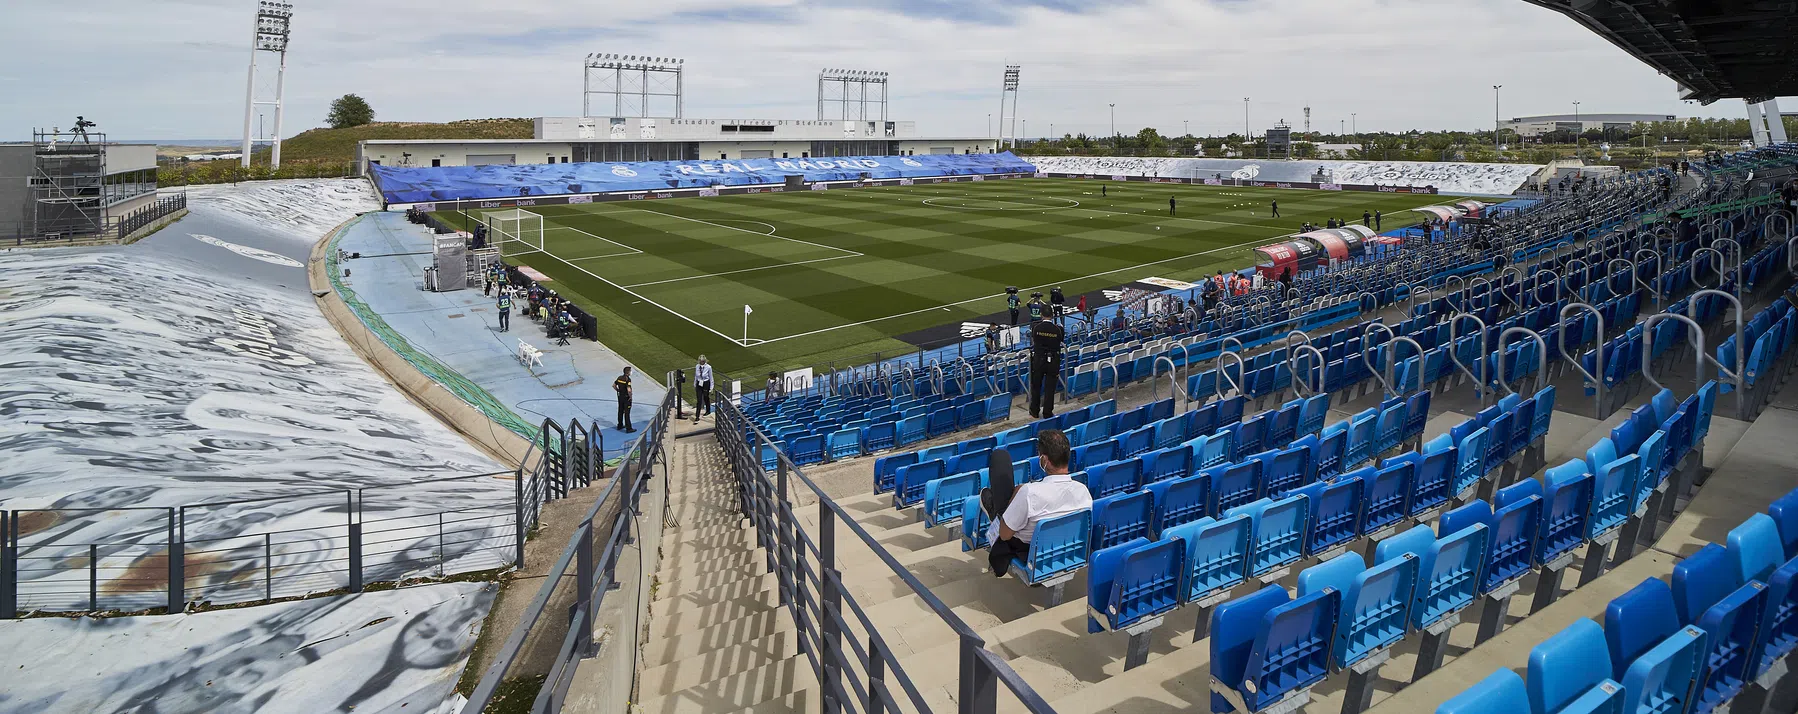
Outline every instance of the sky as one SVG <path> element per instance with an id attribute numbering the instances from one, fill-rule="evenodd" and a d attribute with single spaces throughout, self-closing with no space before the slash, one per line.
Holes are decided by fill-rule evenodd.
<path id="1" fill-rule="evenodd" d="M 687 118 L 808 120 L 816 116 L 817 71 L 836 67 L 889 72 L 892 119 L 917 121 L 920 134 L 938 137 L 991 136 L 1004 64 L 1021 64 L 1020 134 L 1092 133 L 1129 132 L 1151 125 L 1165 134 L 1219 135 L 1244 130 L 1245 116 L 1257 133 L 1281 119 L 1301 130 L 1307 105 L 1316 130 L 1480 129 L 1493 125 L 1495 83 L 1502 117 L 1568 113 L 1643 113 L 1744 118 L 1742 103 L 1730 99 L 1707 107 L 1677 100 L 1674 83 L 1561 15 L 1515 0 L 509 0 L 290 0 L 295 7 L 287 78 L 285 136 L 322 125 L 331 98 L 357 92 L 387 121 L 444 121 L 467 118 L 580 115 L 583 56 L 596 52 L 684 58 Z M 33 127 L 66 127 L 83 114 L 116 141 L 240 137 L 254 2 L 247 0 L 85 0 L 0 0 L 0 138 L 28 137 Z M 275 72 L 264 70 L 259 89 L 271 95 Z"/>

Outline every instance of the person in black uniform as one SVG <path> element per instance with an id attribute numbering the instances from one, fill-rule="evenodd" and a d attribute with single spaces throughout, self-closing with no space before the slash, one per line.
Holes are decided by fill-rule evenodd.
<path id="1" fill-rule="evenodd" d="M 1020 304 L 1017 288 L 1008 288 L 1007 293 L 1007 304 L 1010 316 L 1010 326 L 1016 326 L 1018 323 Z"/>
<path id="2" fill-rule="evenodd" d="M 630 417 L 632 388 L 631 377 L 631 367 L 627 365 L 623 369 L 622 373 L 614 382 L 613 386 L 616 393 L 618 408 L 616 420 L 619 429 L 627 433 L 635 432 Z"/>
<path id="3" fill-rule="evenodd" d="M 1051 313 L 1059 324 L 1065 325 L 1064 315 L 1065 311 L 1066 299 L 1061 287 L 1057 286 L 1051 289 L 1050 296 Z"/>
<path id="4" fill-rule="evenodd" d="M 1176 215 L 1176 199 L 1173 197 L 1169 197 L 1169 215 L 1172 216 Z"/>
<path id="5" fill-rule="evenodd" d="M 1054 395 L 1057 389 L 1061 362 L 1061 350 L 1065 332 L 1061 326 L 1048 319 L 1040 319 L 1029 327 L 1031 341 L 1029 410 L 1032 418 L 1048 418 L 1053 416 Z"/>
<path id="6" fill-rule="evenodd" d="M 1271 201 L 1271 213 L 1272 217 L 1277 218 L 1281 217 L 1277 200 L 1273 200 L 1275 201 Z"/>

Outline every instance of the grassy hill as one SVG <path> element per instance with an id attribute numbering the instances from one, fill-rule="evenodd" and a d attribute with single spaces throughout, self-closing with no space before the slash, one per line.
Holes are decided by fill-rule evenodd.
<path id="1" fill-rule="evenodd" d="M 498 118 L 454 121 L 446 123 L 402 122 L 379 122 L 343 129 L 322 128 L 309 130 L 283 142 L 283 161 L 294 160 L 351 161 L 354 157 L 357 142 L 369 139 L 528 139 L 533 137 L 533 119 Z"/>

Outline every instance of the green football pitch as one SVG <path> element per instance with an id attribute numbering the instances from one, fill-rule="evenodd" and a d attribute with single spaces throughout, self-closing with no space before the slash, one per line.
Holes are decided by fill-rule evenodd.
<path id="1" fill-rule="evenodd" d="M 1302 221 L 1322 225 L 1330 218 L 1359 220 L 1363 211 L 1383 211 L 1387 230 L 1418 220 L 1408 209 L 1443 201 L 1431 196 L 1047 179 L 1020 179 L 525 208 L 542 217 L 542 248 L 508 240 L 502 247 L 511 262 L 530 266 L 551 278 L 551 287 L 598 317 L 602 342 L 653 375 L 690 365 L 702 353 L 723 373 L 742 378 L 786 368 L 848 366 L 918 349 L 894 337 L 1003 312 L 1005 285 L 1030 290 L 1061 286 L 1068 297 L 1152 277 L 1186 280 L 1249 264 L 1248 250 L 1294 232 Z M 1278 200 L 1283 217 L 1272 218 L 1269 203 Z M 468 218 L 443 212 L 444 220 L 459 224 Z M 1177 215 L 1169 216 L 1169 198 L 1177 200 Z"/>

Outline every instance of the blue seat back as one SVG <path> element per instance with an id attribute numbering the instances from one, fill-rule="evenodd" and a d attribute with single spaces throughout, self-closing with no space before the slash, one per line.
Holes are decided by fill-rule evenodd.
<path id="1" fill-rule="evenodd" d="M 1339 667 L 1348 667 L 1395 643 L 1404 637 L 1409 627 L 1409 618 L 1419 571 L 1419 558 L 1407 553 L 1369 568 L 1357 574 L 1342 599 L 1342 613 L 1335 642 L 1335 661 Z"/>
<path id="2" fill-rule="evenodd" d="M 1420 563 L 1416 600 L 1413 609 L 1413 622 L 1416 627 L 1427 627 L 1471 605 L 1479 594 L 1480 577 L 1485 568 L 1490 530 L 1483 524 L 1477 524 L 1434 540 Z M 1427 527 L 1419 526 L 1421 532 L 1427 533 Z"/>
<path id="3" fill-rule="evenodd" d="M 982 471 L 954 474 L 928 482 L 922 504 L 926 527 L 936 527 L 959 519 L 962 515 L 962 505 L 966 498 L 977 495 L 985 477 Z"/>
<path id="4" fill-rule="evenodd" d="M 1514 672 L 1508 669 L 1498 669 L 1484 679 L 1439 705 L 1434 714 L 1524 714 L 1530 711 L 1530 703 L 1524 681 Z"/>
<path id="5" fill-rule="evenodd" d="M 1735 569 L 1731 564 L 1725 547 L 1712 543 L 1675 565 L 1671 581 L 1676 610 L 1681 625 L 1695 624 L 1703 613 L 1740 585 Z"/>
<path id="6" fill-rule="evenodd" d="M 883 493 L 893 489 L 898 469 L 918 462 L 918 453 L 912 452 L 879 457 L 875 460 L 874 471 L 875 493 Z"/>
<path id="7" fill-rule="evenodd" d="M 1368 569 L 1359 553 L 1347 552 L 1307 568 L 1300 572 L 1296 582 L 1295 592 L 1298 597 L 1330 589 L 1346 592 L 1352 584 L 1356 576 Z"/>
<path id="8" fill-rule="evenodd" d="M 1313 454 L 1313 470 L 1316 480 L 1332 480 L 1347 470 L 1345 460 L 1349 433 L 1345 430 L 1325 434 L 1319 439 Z"/>
<path id="9" fill-rule="evenodd" d="M 1621 686 L 1607 675 L 1612 671 L 1602 628 L 1590 619 L 1581 618 L 1541 643 L 1530 651 L 1526 680 L 1530 707 L 1533 712 L 1619 712 L 1623 695 Z"/>
<path id="10" fill-rule="evenodd" d="M 1365 504 L 1363 493 L 1365 482 L 1358 478 L 1345 478 L 1331 483 L 1314 483 L 1295 491 L 1307 499 L 1310 513 L 1305 539 L 1305 555 L 1317 555 L 1357 538 L 1363 531 Z"/>
<path id="11" fill-rule="evenodd" d="M 1404 439 L 1407 416 L 1407 406 L 1403 401 L 1383 409 L 1378 416 L 1375 429 L 1375 445 L 1372 455 L 1376 456 L 1397 447 Z"/>
<path id="12" fill-rule="evenodd" d="M 1038 582 L 1085 566 L 1089 554 L 1088 539 L 1092 517 L 1092 511 L 1081 511 L 1042 520 L 1036 524 L 1024 573 L 1028 582 Z"/>
<path id="13" fill-rule="evenodd" d="M 1279 500 L 1265 499 L 1238 507 L 1238 511 L 1250 513 L 1254 521 L 1254 547 L 1251 574 L 1259 576 L 1295 562 L 1304 556 L 1304 535 L 1309 519 L 1309 500 L 1301 496 L 1294 495 Z"/>
<path id="14" fill-rule="evenodd" d="M 1774 500 L 1769 506 L 1767 513 L 1776 523 L 1784 549 L 1784 557 L 1788 559 L 1798 556 L 1798 488 Z"/>
<path id="15" fill-rule="evenodd" d="M 1332 589 L 1288 601 L 1284 589 L 1274 584 L 1253 595 L 1236 600 L 1242 606 L 1226 609 L 1228 604 L 1214 611 L 1212 668 L 1214 681 L 1237 691 L 1250 709 L 1259 710 L 1293 692 L 1315 685 L 1329 673 L 1331 646 L 1339 617 L 1341 593 Z M 1213 695 L 1213 711 L 1229 711 L 1227 701 Z M 1220 643 L 1219 633 L 1227 635 Z"/>
<path id="16" fill-rule="evenodd" d="M 1741 524 L 1730 530 L 1726 538 L 1726 550 L 1735 569 L 1738 582 L 1758 580 L 1764 583 L 1785 560 L 1776 522 L 1764 512 L 1751 515 Z"/>
<path id="17" fill-rule="evenodd" d="M 1694 627 L 1684 627 L 1659 642 L 1629 664 L 1621 681 L 1625 692 L 1624 711 L 1673 714 L 1687 712 L 1692 701 L 1693 685 L 1701 668 L 1704 655 L 1702 648 L 1704 633 Z"/>
<path id="18" fill-rule="evenodd" d="M 1456 487 L 1456 466 L 1458 462 L 1458 449 L 1451 446 L 1447 450 L 1425 453 L 1419 461 L 1414 481 L 1413 495 L 1408 506 L 1408 514 L 1415 515 L 1445 504 L 1460 491 Z"/>
<path id="19" fill-rule="evenodd" d="M 1486 453 L 1489 433 L 1483 426 L 1470 433 L 1457 444 L 1457 458 L 1452 492 L 1457 494 L 1478 482 L 1486 473 Z"/>
<path id="20" fill-rule="evenodd" d="M 1793 558 L 1773 571 L 1768 580 L 1767 600 L 1760 636 L 1761 644 L 1754 672 L 1757 677 L 1766 672 L 1778 658 L 1786 657 L 1798 648 L 1798 558 Z"/>
<path id="21" fill-rule="evenodd" d="M 1265 483 L 1264 494 L 1277 497 L 1311 482 L 1313 478 L 1310 449 L 1304 446 L 1297 446 L 1274 452 L 1264 452 L 1262 478 Z"/>
<path id="22" fill-rule="evenodd" d="M 1537 563 L 1548 563 L 1572 551 L 1587 541 L 1589 532 L 1588 525 L 1592 507 L 1593 477 L 1585 469 L 1583 462 L 1571 461 L 1544 474 L 1544 510 Z"/>
<path id="23" fill-rule="evenodd" d="M 1083 469 L 1089 466 L 1118 460 L 1122 457 L 1119 452 L 1117 442 L 1110 440 L 1106 440 L 1073 448 L 1070 469 Z"/>
<path id="24" fill-rule="evenodd" d="M 1649 578 L 1607 604 L 1604 616 L 1604 632 L 1610 660 L 1613 664 L 1611 678 L 1621 680 L 1630 663 L 1654 646 L 1680 629 L 1671 588 L 1663 581 L 1656 578 Z"/>
<path id="25" fill-rule="evenodd" d="M 1751 581 L 1744 584 L 1705 611 L 1695 624 L 1706 633 L 1705 648 L 1707 653 L 1700 675 L 1699 692 L 1695 697 L 1694 711 L 1711 711 L 1738 694 L 1751 676 L 1759 643 L 1759 634 L 1767 601 L 1767 588 L 1765 584 Z"/>
<path id="26" fill-rule="evenodd" d="M 1532 399 L 1535 403 L 1532 418 L 1532 424 L 1530 432 L 1532 441 L 1538 441 L 1547 435 L 1550 429 L 1556 394 L 1555 387 L 1549 386 L 1537 392 Z"/>
<path id="27" fill-rule="evenodd" d="M 1416 466 L 1420 460 L 1416 454 L 1408 454 L 1385 461 L 1378 469 L 1370 467 L 1361 469 L 1345 478 L 1359 478 L 1363 483 L 1362 491 L 1364 500 L 1362 534 L 1371 534 L 1402 521 L 1409 513 L 1409 507 L 1415 484 Z"/>
<path id="28" fill-rule="evenodd" d="M 895 506 L 901 508 L 912 506 L 922 501 L 927 483 L 946 476 L 944 462 L 940 460 L 931 460 L 900 467 L 897 472 L 894 499 Z"/>
<path id="29" fill-rule="evenodd" d="M 1117 494 L 1093 500 L 1090 543 L 1095 550 L 1106 548 L 1140 537 L 1148 537 L 1152 534 L 1150 528 L 1153 517 L 1153 500 L 1150 492 L 1141 491 L 1133 493 Z"/>
<path id="30" fill-rule="evenodd" d="M 1184 477 L 1194 473 L 1192 448 L 1179 444 L 1140 456 L 1143 463 L 1143 480 L 1148 483 Z"/>
<path id="31" fill-rule="evenodd" d="M 1252 519 L 1245 514 L 1221 519 L 1207 517 L 1170 528 L 1162 534 L 1162 540 L 1177 540 L 1185 545 L 1187 570 L 1182 583 L 1182 602 L 1195 602 L 1220 593 L 1226 593 L 1247 579 L 1252 546 Z"/>
<path id="32" fill-rule="evenodd" d="M 962 552 L 969 552 L 990 546 L 987 530 L 991 519 L 980 506 L 979 496 L 972 496 L 963 500 L 960 527 L 960 540 Z"/>
<path id="33" fill-rule="evenodd" d="M 1592 510 L 1588 520 L 1588 539 L 1622 526 L 1634 512 L 1635 504 L 1636 483 L 1640 475 L 1640 459 L 1632 454 L 1602 465 L 1593 482 Z M 1586 462 L 1570 460 L 1569 464 L 1579 464 L 1582 469 L 1587 468 Z"/>
<path id="34" fill-rule="evenodd" d="M 1155 482 L 1145 488 L 1152 494 L 1155 510 L 1152 528 L 1156 534 L 1161 534 L 1173 527 L 1198 520 L 1206 515 L 1210 499 L 1211 477 L 1205 474 L 1196 474 L 1186 477 Z"/>
<path id="35" fill-rule="evenodd" d="M 1094 553 L 1089 572 L 1089 607 L 1103 617 L 1103 621 L 1089 617 L 1089 632 L 1127 628 L 1141 621 L 1170 611 L 1179 604 L 1179 586 L 1184 570 L 1185 549 L 1182 543 L 1175 541 L 1152 542 L 1144 537 Z"/>
<path id="36" fill-rule="evenodd" d="M 1142 462 L 1136 458 L 1086 466 L 1083 472 L 1085 482 L 1094 499 L 1138 490 L 1142 484 Z"/>
<path id="37" fill-rule="evenodd" d="M 1357 468 L 1376 454 L 1378 413 L 1371 409 L 1354 417 L 1350 423 L 1346 453 L 1344 457 L 1344 468 Z"/>
<path id="38" fill-rule="evenodd" d="M 1215 467 L 1206 471 L 1212 478 L 1212 503 L 1207 512 L 1221 513 L 1253 501 L 1263 496 L 1262 488 L 1264 484 L 1260 476 L 1262 461 L 1246 461 L 1222 467 Z"/>
<path id="39" fill-rule="evenodd" d="M 1195 454 L 1195 468 L 1204 469 L 1231 463 L 1234 455 L 1235 431 L 1221 430 L 1200 438 Z"/>
<path id="40" fill-rule="evenodd" d="M 1540 497 L 1531 495 L 1497 510 L 1492 517 L 1491 524 L 1492 534 L 1482 592 L 1489 592 L 1529 572 L 1534 564 L 1540 534 L 1543 503 Z"/>

